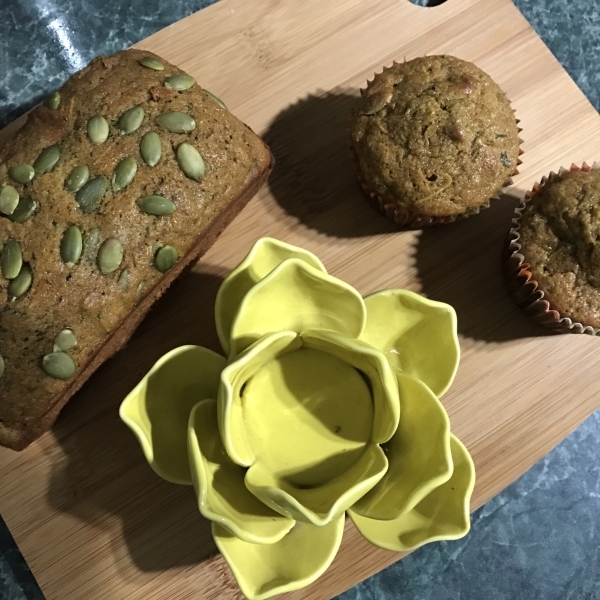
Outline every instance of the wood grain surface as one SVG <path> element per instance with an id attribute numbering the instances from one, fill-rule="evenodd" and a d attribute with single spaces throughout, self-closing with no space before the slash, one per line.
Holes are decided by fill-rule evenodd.
<path id="1" fill-rule="evenodd" d="M 456 381 L 443 400 L 454 430 L 472 452 L 478 476 L 471 508 L 479 507 L 528 469 L 600 405 L 597 376 L 600 366 L 599 340 L 586 335 L 550 335 L 526 318 L 506 295 L 499 268 L 501 249 L 516 202 L 539 178 L 563 165 L 597 160 L 600 117 L 509 0 L 449 0 L 437 8 L 421 8 L 404 0 L 264 1 L 224 0 L 156 34 L 137 45 L 156 52 L 194 75 L 200 84 L 224 99 L 232 111 L 267 138 L 278 161 L 272 178 L 189 275 L 176 284 L 155 307 L 128 345 L 113 359 L 103 366 L 67 406 L 53 430 L 21 454 L 1 450 L 0 510 L 48 600 L 241 598 L 225 562 L 215 552 L 208 523 L 198 514 L 193 489 L 163 482 L 149 469 L 133 436 L 117 418 L 119 403 L 161 354 L 181 344 L 198 344 L 219 350 L 212 317 L 215 295 L 222 278 L 244 257 L 254 240 L 266 234 L 305 247 L 321 258 L 330 273 L 352 284 L 361 294 L 401 286 L 455 306 L 463 355 Z M 523 128 L 523 166 L 508 194 L 477 216 L 457 223 L 416 232 L 398 232 L 365 203 L 352 172 L 347 151 L 347 120 L 352 103 L 367 79 L 394 60 L 446 52 L 477 63 L 501 85 L 512 101 Z M 399 559 L 400 555 L 374 548 L 348 522 L 341 550 L 328 572 L 315 584 L 287 598 L 327 599 Z"/>

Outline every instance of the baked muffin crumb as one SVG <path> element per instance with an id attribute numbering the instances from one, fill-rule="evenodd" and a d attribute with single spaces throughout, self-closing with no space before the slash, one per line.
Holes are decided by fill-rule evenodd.
<path id="1" fill-rule="evenodd" d="M 392 204 L 423 216 L 444 217 L 465 214 L 474 208 L 482 206 L 504 186 L 515 172 L 519 154 L 519 132 L 513 111 L 504 92 L 487 74 L 471 63 L 451 56 L 428 56 L 397 64 L 379 73 L 363 92 L 352 124 L 351 141 L 361 176 L 373 191 Z"/>
<path id="2" fill-rule="evenodd" d="M 523 212 L 520 225 L 520 242 L 524 261 L 530 265 L 530 270 L 545 298 L 561 316 L 592 327 L 600 327 L 600 173 L 593 171 L 572 171 L 551 182 L 546 183 L 527 205 Z"/>

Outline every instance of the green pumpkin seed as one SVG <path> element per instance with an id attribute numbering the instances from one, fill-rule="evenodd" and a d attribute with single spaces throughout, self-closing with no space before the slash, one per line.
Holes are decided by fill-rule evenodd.
<path id="1" fill-rule="evenodd" d="M 179 112 L 166 112 L 159 115 L 154 119 L 156 123 L 164 127 L 171 132 L 176 133 L 182 133 L 194 130 L 196 125 L 193 117 L 187 113 Z"/>
<path id="2" fill-rule="evenodd" d="M 77 263 L 81 256 L 83 246 L 81 230 L 76 226 L 70 226 L 63 235 L 60 246 L 60 253 L 62 261 L 67 267 L 71 267 Z"/>
<path id="3" fill-rule="evenodd" d="M 109 133 L 109 126 L 107 121 L 102 115 L 96 114 L 89 119 L 87 127 L 87 133 L 91 142 L 96 144 L 103 143 L 107 140 Z"/>
<path id="4" fill-rule="evenodd" d="M 9 282 L 7 289 L 8 295 L 13 298 L 19 298 L 27 292 L 31 286 L 33 278 L 33 273 L 29 264 L 24 262 L 19 273 L 16 277 Z"/>
<path id="5" fill-rule="evenodd" d="M 148 166 L 153 167 L 158 163 L 161 157 L 162 151 L 160 138 L 156 132 L 148 132 L 143 137 L 140 144 L 140 150 L 142 158 Z"/>
<path id="6" fill-rule="evenodd" d="M 37 207 L 37 203 L 30 197 L 26 196 L 20 198 L 17 206 L 10 216 L 9 214 L 8 218 L 14 222 L 20 223 L 24 222 L 32 216 L 35 211 Z"/>
<path id="7" fill-rule="evenodd" d="M 5 362 L 1 354 L 0 356 L 0 377 L 2 377 L 4 373 L 5 369 Z"/>
<path id="8" fill-rule="evenodd" d="M 192 76 L 185 74 L 174 74 L 166 79 L 164 84 L 167 88 L 172 89 L 176 91 L 184 91 L 190 88 L 195 84 L 195 80 Z"/>
<path id="9" fill-rule="evenodd" d="M 102 198 L 108 187 L 108 181 L 106 177 L 101 175 L 87 182 L 76 194 L 76 199 L 82 212 L 88 214 L 96 210 L 100 205 Z"/>
<path id="10" fill-rule="evenodd" d="M 13 186 L 9 185 L 4 185 L 0 191 L 0 212 L 6 215 L 11 215 L 17 207 L 19 200 L 19 195 L 17 191 Z"/>
<path id="11" fill-rule="evenodd" d="M 204 91 L 208 97 L 216 103 L 222 108 L 226 110 L 227 110 L 227 108 L 225 104 L 216 96 L 209 91 L 205 89 L 204 90 Z"/>
<path id="12" fill-rule="evenodd" d="M 154 58 L 149 56 L 141 57 L 138 62 L 143 66 L 157 71 L 164 71 L 164 66 L 161 62 Z"/>
<path id="13" fill-rule="evenodd" d="M 129 273 L 128 269 L 124 269 L 121 273 L 118 280 L 118 285 L 121 291 L 126 292 L 129 286 Z"/>
<path id="14" fill-rule="evenodd" d="M 123 249 L 121 244 L 117 238 L 108 238 L 102 245 L 98 253 L 97 262 L 98 266 L 103 274 L 108 274 L 113 272 L 118 268 L 122 261 L 123 257 Z"/>
<path id="15" fill-rule="evenodd" d="M 55 110 L 59 108 L 61 99 L 60 94 L 57 90 L 48 95 L 44 100 L 44 105 L 50 109 Z"/>
<path id="16" fill-rule="evenodd" d="M 77 339 L 75 335 L 72 330 L 68 329 L 63 329 L 57 336 L 54 342 L 53 351 L 56 352 L 64 352 L 77 346 Z"/>
<path id="17" fill-rule="evenodd" d="M 129 185 L 133 180 L 137 171 L 137 161 L 133 158 L 129 157 L 120 161 L 115 170 L 112 179 L 112 187 L 114 191 L 120 191 Z"/>
<path id="18" fill-rule="evenodd" d="M 137 204 L 138 206 L 144 213 L 155 216 L 164 216 L 172 214 L 176 210 L 176 206 L 173 201 L 165 197 L 157 195 L 150 195 L 138 199 Z"/>
<path id="19" fill-rule="evenodd" d="M 143 281 L 139 283 L 136 290 L 136 297 L 139 297 L 144 291 L 146 287 L 146 283 Z"/>
<path id="20" fill-rule="evenodd" d="M 202 157 L 196 148 L 187 143 L 183 143 L 177 148 L 176 157 L 179 167 L 187 177 L 199 181 L 203 178 L 205 171 L 205 166 Z"/>
<path id="21" fill-rule="evenodd" d="M 21 269 L 23 263 L 22 256 L 22 251 L 18 242 L 14 240 L 8 240 L 4 246 L 0 258 L 0 263 L 3 275 L 7 279 L 13 279 L 17 277 Z"/>
<path id="22" fill-rule="evenodd" d="M 12 179 L 17 182 L 22 184 L 26 184 L 30 182 L 34 177 L 35 173 L 33 166 L 26 164 L 22 164 L 9 169 L 9 174 Z"/>
<path id="23" fill-rule="evenodd" d="M 65 187 L 68 191 L 73 192 L 77 192 L 88 181 L 89 177 L 89 169 L 86 165 L 82 165 L 74 168 L 73 169 L 65 181 Z"/>
<path id="24" fill-rule="evenodd" d="M 33 165 L 36 174 L 38 175 L 46 173 L 50 171 L 55 167 L 59 160 L 61 155 L 61 151 L 59 145 L 53 145 L 44 149 L 37 158 Z"/>
<path id="25" fill-rule="evenodd" d="M 119 119 L 118 126 L 121 135 L 129 134 L 134 132 L 139 128 L 143 121 L 145 113 L 144 109 L 140 106 L 134 106 L 123 113 Z"/>
<path id="26" fill-rule="evenodd" d="M 178 259 L 178 252 L 174 247 L 167 245 L 159 249 L 155 256 L 155 266 L 162 274 L 168 271 L 174 266 Z"/>
<path id="27" fill-rule="evenodd" d="M 82 259 L 90 263 L 94 263 L 95 262 L 98 251 L 100 239 L 100 233 L 99 229 L 95 228 L 86 233 L 83 245 Z"/>
<path id="28" fill-rule="evenodd" d="M 70 356 L 63 352 L 52 352 L 52 353 L 45 355 L 42 360 L 42 367 L 45 373 L 51 377 L 61 380 L 67 380 L 72 378 L 76 373 L 76 365 Z"/>

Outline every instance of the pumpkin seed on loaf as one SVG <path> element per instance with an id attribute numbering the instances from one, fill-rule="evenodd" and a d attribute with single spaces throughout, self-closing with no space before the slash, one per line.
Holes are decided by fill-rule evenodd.
<path id="1" fill-rule="evenodd" d="M 122 346 L 154 302 L 189 265 L 204 253 L 266 180 L 273 160 L 267 147 L 253 131 L 224 108 L 223 103 L 199 85 L 195 78 L 151 53 L 134 49 L 97 58 L 29 113 L 26 123 L 0 152 L 0 444 L 20 450 L 49 428 L 64 404 L 99 365 Z"/>

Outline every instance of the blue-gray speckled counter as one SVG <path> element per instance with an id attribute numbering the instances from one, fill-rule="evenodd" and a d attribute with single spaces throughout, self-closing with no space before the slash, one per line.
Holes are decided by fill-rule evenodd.
<path id="1" fill-rule="evenodd" d="M 577 430 L 521 478 L 474 514 L 472 531 L 464 540 L 428 545 L 340 596 L 339 600 L 515 600 L 600 600 L 600 412 L 596 412 Z M 0 127 L 9 123 L 98 54 L 109 54 L 134 43 L 213 2 L 210 0 L 182 0 L 174 3 L 155 0 L 25 0 L 0 0 Z M 596 0 L 514 0 L 523 13 L 596 108 L 600 110 L 600 3 Z M 38 600 L 44 598 L 0 519 L 0 600 Z"/>

